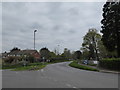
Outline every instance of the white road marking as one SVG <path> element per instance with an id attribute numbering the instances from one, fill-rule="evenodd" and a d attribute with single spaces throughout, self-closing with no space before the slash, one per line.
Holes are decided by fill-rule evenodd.
<path id="1" fill-rule="evenodd" d="M 71 87 L 71 85 L 69 84 L 65 84 L 69 87 Z"/>
<path id="2" fill-rule="evenodd" d="M 43 70 L 45 69 L 41 69 L 41 72 L 45 71 Z"/>
<path id="3" fill-rule="evenodd" d="M 72 88 L 76 88 L 78 87 L 74 87 Z"/>

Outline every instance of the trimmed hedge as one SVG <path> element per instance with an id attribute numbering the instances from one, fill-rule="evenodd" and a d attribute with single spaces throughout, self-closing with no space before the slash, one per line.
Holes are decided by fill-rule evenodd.
<path id="1" fill-rule="evenodd" d="M 99 67 L 102 68 L 112 70 L 120 71 L 120 58 L 105 58 L 99 61 Z"/>

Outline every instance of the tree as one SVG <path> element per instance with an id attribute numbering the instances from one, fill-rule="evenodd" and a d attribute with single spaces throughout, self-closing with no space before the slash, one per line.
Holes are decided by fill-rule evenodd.
<path id="1" fill-rule="evenodd" d="M 46 48 L 42 48 L 40 51 L 41 57 L 45 59 L 49 59 L 50 55 L 50 50 L 49 52 L 48 48 L 44 47 Z"/>
<path id="2" fill-rule="evenodd" d="M 103 34 L 102 39 L 103 43 L 107 49 L 107 50 L 112 51 L 116 51 L 117 53 L 117 57 L 120 57 L 120 1 L 116 2 L 106 2 L 103 7 L 103 19 L 101 21 L 102 25 L 102 29 L 101 31 Z"/>
<path id="3" fill-rule="evenodd" d="M 109 58 L 113 57 L 117 57 L 116 51 L 111 51 L 113 52 L 108 51 L 105 46 L 104 46 L 102 41 L 99 41 L 98 43 L 98 47 L 99 51 L 98 49 L 99 53 L 99 57 L 102 58 L 108 58 L 109 56 Z"/>
<path id="4" fill-rule="evenodd" d="M 82 47 L 83 45 L 82 49 L 83 48 L 82 50 L 85 50 L 89 51 L 89 57 L 87 58 L 91 59 L 95 59 L 99 60 L 98 53 L 98 43 L 101 39 L 101 35 L 99 34 L 95 28 L 93 28 L 89 29 L 89 30 L 85 36 L 84 35 L 83 42 Z M 83 51 L 83 52 L 84 52 L 85 51 Z"/>
<path id="5" fill-rule="evenodd" d="M 15 51 L 19 51 L 21 50 L 17 48 L 19 47 L 14 47 L 14 48 L 10 50 L 10 52 Z"/>
<path id="6" fill-rule="evenodd" d="M 81 48 L 82 54 L 82 59 L 84 60 L 88 60 L 89 58 L 89 51 L 83 48 Z"/>
<path id="7" fill-rule="evenodd" d="M 62 53 L 62 57 L 63 56 L 68 59 L 70 59 L 72 56 L 70 50 L 69 50 L 66 48 L 64 48 L 64 52 Z"/>
<path id="8" fill-rule="evenodd" d="M 27 57 L 24 57 L 25 61 L 29 61 L 30 63 L 34 63 L 35 61 L 35 60 L 34 56 L 33 56 L 29 54 Z"/>
<path id="9" fill-rule="evenodd" d="M 74 55 L 74 59 L 79 59 L 80 60 L 82 54 L 81 51 L 77 50 L 79 51 L 75 51 L 73 55 Z"/>

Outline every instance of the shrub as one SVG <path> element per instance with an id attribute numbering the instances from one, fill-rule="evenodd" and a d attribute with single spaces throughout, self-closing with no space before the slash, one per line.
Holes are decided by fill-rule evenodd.
<path id="1" fill-rule="evenodd" d="M 99 67 L 102 68 L 107 69 L 120 71 L 120 66 L 119 68 L 120 62 L 120 58 L 105 58 L 99 61 Z"/>
<path id="2" fill-rule="evenodd" d="M 3 58 L 4 63 L 11 64 L 15 64 L 19 63 L 19 62 L 21 59 L 21 57 L 14 56 L 10 56 L 8 57 L 4 59 Z"/>
<path id="3" fill-rule="evenodd" d="M 34 56 L 30 55 L 29 54 L 26 58 L 26 60 L 30 62 L 30 63 L 34 63 L 35 61 L 35 60 Z"/>
<path id="4" fill-rule="evenodd" d="M 11 69 L 19 67 L 23 66 L 20 64 L 13 64 L 15 65 L 8 64 L 4 64 L 3 66 L 2 64 L 2 69 Z"/>
<path id="5" fill-rule="evenodd" d="M 15 57 L 11 56 L 5 59 L 4 60 L 5 63 L 12 63 L 14 61 Z"/>

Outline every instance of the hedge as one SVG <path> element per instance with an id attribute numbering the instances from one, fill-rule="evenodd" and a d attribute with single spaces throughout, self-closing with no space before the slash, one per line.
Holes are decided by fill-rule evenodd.
<path id="1" fill-rule="evenodd" d="M 111 70 L 115 70 L 120 71 L 120 58 L 105 58 L 99 61 L 99 67 L 102 68 Z"/>

